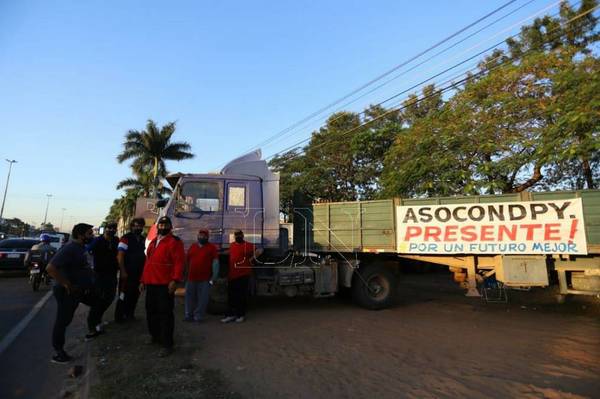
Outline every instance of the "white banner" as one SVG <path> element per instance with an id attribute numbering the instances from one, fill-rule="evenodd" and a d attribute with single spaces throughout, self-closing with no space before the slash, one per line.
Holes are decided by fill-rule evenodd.
<path id="1" fill-rule="evenodd" d="M 397 234 L 397 249 L 398 253 L 423 254 L 554 254 L 587 254 L 587 246 L 584 225 L 582 203 L 580 198 L 566 200 L 525 202 L 490 203 L 445 205 L 397 206 L 396 212 Z"/>

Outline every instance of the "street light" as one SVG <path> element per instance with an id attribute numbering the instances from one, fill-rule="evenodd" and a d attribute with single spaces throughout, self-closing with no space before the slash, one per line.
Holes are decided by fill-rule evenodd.
<path id="1" fill-rule="evenodd" d="M 6 159 L 6 160 L 9 164 L 9 169 L 6 183 L 3 198 L 2 205 L 0 209 L 0 222 L 4 221 L 3 220 L 3 214 L 5 203 L 6 196 L 9 183 L 12 166 L 13 163 L 17 163 L 17 161 L 16 160 L 12 160 Z"/>
<path id="2" fill-rule="evenodd" d="M 44 220 L 42 226 L 43 228 L 46 224 L 47 220 L 47 216 L 48 212 L 49 204 L 50 197 L 52 197 L 52 194 L 46 194 L 47 198 L 47 203 L 45 213 Z"/>
<path id="3" fill-rule="evenodd" d="M 63 224 L 64 214 L 66 210 L 66 208 L 61 208 L 62 210 L 60 226 L 60 232 L 64 231 L 63 230 Z"/>

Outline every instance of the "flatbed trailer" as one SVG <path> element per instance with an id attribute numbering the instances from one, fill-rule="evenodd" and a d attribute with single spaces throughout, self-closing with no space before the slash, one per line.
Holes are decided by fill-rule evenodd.
<path id="1" fill-rule="evenodd" d="M 555 272 L 559 287 L 559 301 L 567 294 L 586 295 L 600 295 L 600 190 L 578 190 L 580 191 L 524 192 L 512 194 L 445 197 L 414 199 L 399 198 L 383 200 L 315 203 L 312 208 L 312 235 L 309 239 L 311 251 L 338 254 L 342 262 L 356 268 L 361 261 L 408 259 L 447 266 L 454 274 L 454 279 L 464 285 L 467 296 L 479 296 L 478 284 L 491 277 L 509 287 L 549 286 L 551 280 L 547 277 Z M 425 215 L 424 220 L 428 220 L 431 214 L 424 211 L 439 210 L 442 222 L 452 213 L 464 216 L 474 208 L 473 214 L 479 218 L 479 212 L 487 207 L 495 213 L 489 216 L 500 220 L 499 210 L 505 212 L 522 209 L 531 210 L 536 224 L 522 224 L 531 230 L 541 224 L 544 209 L 550 214 L 554 209 L 559 210 L 570 205 L 581 204 L 582 214 L 562 215 L 562 224 L 572 224 L 571 233 L 559 232 L 558 223 L 545 224 L 547 238 L 557 238 L 555 245 L 534 242 L 520 254 L 517 250 L 525 245 L 515 241 L 515 251 L 481 252 L 460 251 L 461 248 L 479 248 L 471 246 L 462 247 L 448 242 L 440 252 L 441 244 L 433 239 L 421 249 L 404 241 L 403 220 L 399 220 L 400 210 L 414 208 Z M 576 233 L 585 247 L 574 249 L 573 237 L 559 237 Z M 418 225 L 428 225 L 417 221 L 412 228 L 420 232 Z M 429 251 L 426 245 L 436 245 L 436 251 Z M 417 217 L 416 211 L 403 219 Z M 441 227 L 429 227 L 436 234 Z M 486 228 L 486 233 L 492 234 L 493 227 Z M 508 234 L 510 230 L 506 227 L 500 227 Z M 566 216 L 580 220 L 574 222 Z M 516 221 L 512 226 L 516 231 Z"/>

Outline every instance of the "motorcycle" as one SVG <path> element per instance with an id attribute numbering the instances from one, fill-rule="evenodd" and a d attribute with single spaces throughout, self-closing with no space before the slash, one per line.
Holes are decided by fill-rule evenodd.
<path id="1" fill-rule="evenodd" d="M 50 285 L 51 278 L 46 272 L 45 268 L 42 268 L 40 262 L 31 262 L 29 280 L 30 284 L 32 287 L 33 291 L 38 291 L 42 280 L 46 285 Z"/>

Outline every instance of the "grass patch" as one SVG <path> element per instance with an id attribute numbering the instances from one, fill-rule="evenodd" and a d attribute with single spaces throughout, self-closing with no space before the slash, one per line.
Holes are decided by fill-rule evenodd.
<path id="1" fill-rule="evenodd" d="M 100 337 L 93 343 L 92 354 L 98 377 L 91 389 L 91 397 L 99 399 L 127 398 L 162 399 L 240 398 L 243 396 L 231 391 L 220 370 L 198 367 L 202 349 L 197 345 L 192 345 L 182 328 L 176 325 L 176 352 L 167 358 L 156 357 L 160 348 L 143 343 L 149 338 L 144 319 L 125 324 L 109 324 L 108 333 Z"/>

